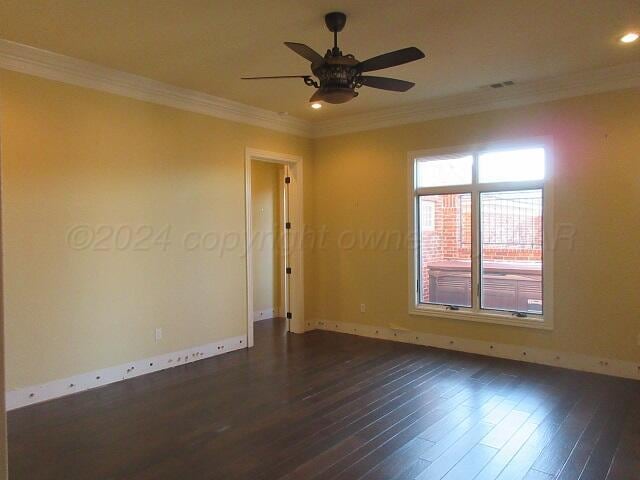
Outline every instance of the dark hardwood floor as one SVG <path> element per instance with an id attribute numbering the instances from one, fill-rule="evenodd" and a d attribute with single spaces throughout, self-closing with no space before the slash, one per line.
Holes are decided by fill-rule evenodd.
<path id="1" fill-rule="evenodd" d="M 320 331 L 299 336 L 283 334 L 283 320 L 256 323 L 256 347 L 160 372 L 9 413 L 10 480 L 178 479 L 182 480 L 217 479 L 345 479 L 548 480 L 640 479 L 640 382 Z"/>

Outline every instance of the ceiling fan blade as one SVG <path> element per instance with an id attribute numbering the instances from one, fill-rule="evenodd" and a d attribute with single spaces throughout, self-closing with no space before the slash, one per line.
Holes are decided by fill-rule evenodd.
<path id="1" fill-rule="evenodd" d="M 358 67 L 361 72 L 373 71 L 388 68 L 395 66 L 400 65 L 424 58 L 425 54 L 416 47 L 410 47 L 373 57 L 360 63 Z"/>
<path id="2" fill-rule="evenodd" d="M 362 85 L 374 88 L 392 91 L 404 92 L 412 88 L 415 84 L 412 82 L 397 79 L 374 76 L 361 76 Z"/>
<path id="3" fill-rule="evenodd" d="M 284 44 L 296 53 L 306 59 L 313 64 L 320 64 L 324 62 L 324 58 L 310 47 L 304 44 L 292 42 L 284 42 Z"/>
<path id="4" fill-rule="evenodd" d="M 245 80 L 266 79 L 273 79 L 294 78 L 306 78 L 310 76 L 308 75 L 287 75 L 283 76 L 270 76 L 248 77 L 242 77 L 241 79 Z"/>

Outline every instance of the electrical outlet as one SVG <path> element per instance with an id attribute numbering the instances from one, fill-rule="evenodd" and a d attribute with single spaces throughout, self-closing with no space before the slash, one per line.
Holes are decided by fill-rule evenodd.
<path id="1" fill-rule="evenodd" d="M 156 328 L 155 331 L 155 337 L 156 343 L 161 341 L 163 336 L 162 328 Z"/>
<path id="2" fill-rule="evenodd" d="M 363 302 L 363 304 L 360 304 L 360 311 L 361 313 L 365 313 L 366 311 L 366 306 Z"/>

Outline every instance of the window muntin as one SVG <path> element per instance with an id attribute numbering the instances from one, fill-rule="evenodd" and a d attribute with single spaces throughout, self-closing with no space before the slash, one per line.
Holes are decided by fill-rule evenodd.
<path id="1" fill-rule="evenodd" d="M 454 301 L 455 296 L 444 297 L 425 284 L 429 279 L 424 270 L 430 263 L 424 252 L 424 229 L 416 232 L 416 246 L 413 259 L 417 279 L 411 312 L 433 315 L 544 328 L 552 326 L 551 296 L 551 276 L 546 273 L 547 263 L 550 270 L 552 255 L 545 256 L 546 261 L 542 262 L 544 247 L 542 226 L 552 217 L 541 214 L 549 209 L 547 196 L 544 192 L 548 166 L 547 149 L 540 143 L 534 146 L 506 149 L 470 148 L 465 151 L 471 153 L 433 156 L 415 155 L 411 157 L 413 167 L 414 217 L 419 228 L 419 200 L 437 195 L 461 195 L 457 217 L 457 238 L 460 247 L 470 250 L 469 267 L 465 273 L 471 283 L 471 302 Z M 428 171 L 423 170 L 419 179 L 420 164 L 437 159 L 458 159 L 471 157 L 471 182 L 467 186 L 457 181 L 445 186 L 441 175 L 434 181 L 428 177 Z M 499 227 L 498 217 L 505 216 L 504 207 L 512 208 L 506 214 L 503 225 Z M 505 296 L 500 289 L 506 286 L 509 294 Z M 454 312 L 442 313 L 443 305 Z M 543 310 L 543 293 L 548 289 Z M 440 218 L 440 212 L 436 209 L 435 218 Z M 433 230 L 438 228 L 438 219 Z M 482 198 L 484 210 L 480 207 Z"/>

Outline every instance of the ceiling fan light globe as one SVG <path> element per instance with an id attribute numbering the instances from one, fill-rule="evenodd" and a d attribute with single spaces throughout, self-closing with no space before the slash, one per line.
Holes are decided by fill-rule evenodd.
<path id="1" fill-rule="evenodd" d="M 345 88 L 333 88 L 321 91 L 321 97 L 322 101 L 332 104 L 340 104 L 345 103 L 353 99 L 358 94 L 353 89 Z"/>

